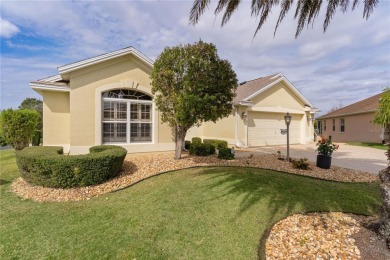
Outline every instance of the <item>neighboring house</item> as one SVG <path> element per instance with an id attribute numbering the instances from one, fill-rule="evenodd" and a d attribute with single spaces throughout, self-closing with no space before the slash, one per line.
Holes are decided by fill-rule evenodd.
<path id="1" fill-rule="evenodd" d="M 333 142 L 360 142 L 381 143 L 384 138 L 384 131 L 383 127 L 376 125 L 373 121 L 379 106 L 379 100 L 382 93 L 380 93 L 371 97 L 323 115 L 317 118 L 318 122 L 318 133 L 327 139 L 330 135 Z"/>
<path id="2" fill-rule="evenodd" d="M 74 154 L 87 153 L 90 146 L 103 144 L 114 144 L 123 146 L 130 152 L 145 152 L 174 150 L 173 131 L 167 124 L 161 122 L 160 114 L 153 100 L 150 75 L 153 67 L 153 61 L 132 47 L 123 49 L 59 67 L 59 74 L 54 76 L 30 82 L 30 86 L 43 97 L 43 146 L 63 146 L 65 151 Z M 286 143 L 286 136 L 280 133 L 280 129 L 286 128 L 283 117 L 287 111 L 292 114 L 291 133 L 291 143 L 305 143 L 313 138 L 312 120 L 316 109 L 281 73 L 269 76 L 246 82 L 238 87 L 232 114 L 216 123 L 205 123 L 200 127 L 191 129 L 187 136 L 187 140 L 194 136 L 227 140 L 231 145 L 248 146 L 273 145 Z"/>

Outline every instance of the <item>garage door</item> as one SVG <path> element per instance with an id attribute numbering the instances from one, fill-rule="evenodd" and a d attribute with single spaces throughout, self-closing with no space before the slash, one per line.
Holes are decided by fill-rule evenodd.
<path id="1" fill-rule="evenodd" d="M 281 145 L 286 144 L 286 135 L 282 135 L 280 132 L 280 129 L 286 129 L 284 118 L 284 114 L 277 113 L 255 112 L 250 112 L 248 116 L 248 142 L 249 146 Z M 290 125 L 290 144 L 296 144 L 300 143 L 301 129 L 301 122 L 303 115 L 294 114 L 292 117 L 292 121 Z"/>

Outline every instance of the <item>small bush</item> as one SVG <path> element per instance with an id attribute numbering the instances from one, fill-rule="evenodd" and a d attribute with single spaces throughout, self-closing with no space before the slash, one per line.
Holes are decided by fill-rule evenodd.
<path id="1" fill-rule="evenodd" d="M 199 137 L 193 137 L 192 139 L 192 143 L 202 143 L 202 139 Z"/>
<path id="2" fill-rule="evenodd" d="M 16 151 L 16 158 L 19 169 L 23 178 L 28 182 L 34 185 L 57 188 L 68 188 L 95 185 L 102 183 L 119 174 L 122 164 L 127 152 L 124 148 L 117 146 L 102 145 L 89 148 L 91 153 L 84 155 L 64 156 L 61 147 L 28 147 L 21 151 Z"/>
<path id="3" fill-rule="evenodd" d="M 292 160 L 292 163 L 294 168 L 307 170 L 309 167 L 308 159 L 306 158 L 302 158 L 298 160 Z"/>
<path id="4" fill-rule="evenodd" d="M 29 145 L 35 129 L 37 125 L 39 115 L 38 112 L 32 110 L 20 109 L 16 110 L 9 109 L 3 110 L 0 114 L 0 131 L 2 135 L 6 142 L 17 150 L 21 150 Z"/>
<path id="5" fill-rule="evenodd" d="M 185 149 L 188 150 L 189 150 L 191 145 L 191 141 L 185 141 Z"/>
<path id="6" fill-rule="evenodd" d="M 204 143 L 192 142 L 191 146 L 190 147 L 190 154 L 200 156 L 207 156 L 213 154 L 215 154 L 215 146 L 209 143 Z"/>
<path id="7" fill-rule="evenodd" d="M 229 160 L 234 159 L 235 155 L 231 153 L 231 149 L 229 148 L 221 148 L 220 150 L 219 148 L 218 158 L 221 159 Z"/>
<path id="8" fill-rule="evenodd" d="M 211 139 L 205 139 L 204 138 L 203 143 L 209 143 L 213 144 L 215 148 L 219 150 L 223 148 L 228 148 L 228 142 L 223 140 Z"/>

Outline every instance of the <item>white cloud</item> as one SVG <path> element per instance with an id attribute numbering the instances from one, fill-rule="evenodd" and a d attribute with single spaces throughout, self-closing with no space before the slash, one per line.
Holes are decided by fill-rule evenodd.
<path id="1" fill-rule="evenodd" d="M 42 58 L 38 58 L 42 51 L 37 45 L 32 46 L 14 39 L 7 41 L 8 47 L 19 51 L 26 50 L 34 57 L 24 58 L 5 57 L 2 52 L 2 88 L 10 89 L 7 93 L 15 93 L 15 85 L 26 94 L 31 92 L 26 82 L 55 73 L 56 66 L 75 61 L 131 45 L 153 59 L 167 46 L 194 42 L 200 39 L 216 44 L 220 57 L 229 60 L 236 71 L 240 82 L 282 71 L 311 102 L 322 110 L 327 111 L 332 105 L 333 100 L 341 99 L 345 105 L 379 92 L 390 76 L 390 63 L 389 48 L 390 36 L 388 28 L 390 2 L 383 1 L 368 20 L 362 19 L 362 5 L 353 12 L 341 13 L 336 14 L 325 34 L 322 32 L 323 10 L 312 28 L 304 29 L 297 40 L 295 36 L 296 22 L 291 11 L 285 18 L 274 37 L 274 29 L 279 11 L 275 9 L 255 38 L 253 37 L 258 21 L 250 15 L 250 2 L 243 1 L 226 26 L 221 29 L 220 24 L 222 14 L 215 18 L 214 11 L 217 2 L 213 1 L 196 26 L 190 26 L 188 22 L 192 1 L 147 1 L 143 2 L 125 1 L 96 2 L 76 1 L 57 2 L 37 1 L 18 3 L 6 1 L 2 4 L 2 14 L 36 38 L 49 39 L 57 44 L 50 51 L 53 55 Z M 28 60 L 33 66 L 21 66 L 17 59 Z M 17 71 L 23 71 L 22 75 L 18 75 Z M 24 95 L 21 90 L 17 95 Z M 13 102 L 10 98 L 9 105 Z"/>
<path id="2" fill-rule="evenodd" d="M 20 31 L 18 27 L 12 23 L 0 17 L 0 37 L 9 38 L 10 38 L 16 34 Z"/>

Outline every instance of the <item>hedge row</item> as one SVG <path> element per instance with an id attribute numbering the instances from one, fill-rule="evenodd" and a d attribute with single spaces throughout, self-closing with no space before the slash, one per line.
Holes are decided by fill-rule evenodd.
<path id="1" fill-rule="evenodd" d="M 193 137 L 192 139 L 192 143 L 188 141 L 185 142 L 185 148 L 189 150 L 190 154 L 200 156 L 206 156 L 210 155 L 215 154 L 217 148 L 218 150 L 218 157 L 222 159 L 233 159 L 235 155 L 232 155 L 230 151 L 231 151 L 228 147 L 228 142 L 223 140 L 211 139 L 204 139 L 202 144 L 202 139 L 198 137 Z"/>
<path id="2" fill-rule="evenodd" d="M 79 155 L 67 156 L 63 155 L 62 147 L 29 147 L 20 151 L 16 151 L 16 158 L 19 169 L 23 178 L 30 184 L 56 188 L 70 188 L 94 185 L 102 183 L 113 177 L 118 176 L 125 157 L 127 153 L 126 149 L 118 146 L 108 145 L 102 145 L 89 148 L 90 153 L 85 155 Z"/>

